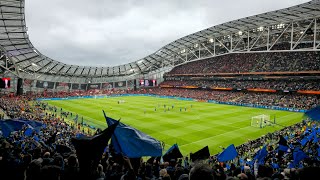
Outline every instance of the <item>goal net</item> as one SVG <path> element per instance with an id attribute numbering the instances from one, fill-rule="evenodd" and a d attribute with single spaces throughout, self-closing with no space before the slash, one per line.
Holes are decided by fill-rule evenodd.
<path id="1" fill-rule="evenodd" d="M 272 123 L 270 120 L 270 115 L 267 115 L 263 114 L 261 115 L 253 116 L 251 119 L 251 126 L 255 127 L 264 128 L 265 126 L 269 126 L 273 124 Z"/>

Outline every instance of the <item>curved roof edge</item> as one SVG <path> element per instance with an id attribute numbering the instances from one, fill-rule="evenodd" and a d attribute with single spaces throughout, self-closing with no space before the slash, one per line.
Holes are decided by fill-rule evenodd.
<path id="1" fill-rule="evenodd" d="M 28 37 L 25 19 L 25 0 L 0 0 L 0 8 L 1 12 L 0 23 L 0 44 L 4 52 L 11 61 L 13 66 L 19 71 L 34 74 L 38 74 L 62 76 L 86 78 L 93 78 L 119 76 L 125 76 L 140 73 L 144 73 L 168 66 L 171 67 L 192 60 L 240 51 L 249 51 L 263 47 L 268 42 L 266 50 L 271 50 L 270 46 L 274 46 L 278 41 L 273 42 L 259 39 L 268 33 L 268 40 L 270 35 L 283 35 L 282 30 L 287 29 L 291 23 L 293 28 L 293 22 L 304 22 L 295 27 L 298 29 L 293 33 L 298 34 L 306 28 L 310 28 L 309 21 L 320 17 L 320 1 L 314 0 L 306 3 L 283 9 L 244 18 L 224 23 L 199 31 L 176 40 L 164 46 L 157 51 L 141 59 L 126 64 L 110 67 L 98 67 L 69 65 L 52 59 L 40 53 L 32 44 Z M 268 27 L 268 32 L 265 31 Z"/>

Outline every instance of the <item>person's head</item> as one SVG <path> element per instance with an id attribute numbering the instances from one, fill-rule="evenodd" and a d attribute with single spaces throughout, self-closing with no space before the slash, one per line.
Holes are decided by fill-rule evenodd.
<path id="1" fill-rule="evenodd" d="M 103 167 L 100 163 L 97 168 L 98 173 L 99 172 L 102 172 L 103 171 Z"/>
<path id="2" fill-rule="evenodd" d="M 189 180 L 214 180 L 214 176 L 212 168 L 207 164 L 198 164 L 194 166 L 191 170 L 189 176 Z"/>
<path id="3" fill-rule="evenodd" d="M 163 176 L 162 179 L 163 180 L 171 180 L 171 178 L 169 174 L 167 174 Z"/>
<path id="4" fill-rule="evenodd" d="M 77 159 L 75 155 L 71 155 L 68 157 L 68 161 L 66 162 L 68 162 L 68 166 L 71 167 L 77 167 L 78 165 Z"/>
<path id="5" fill-rule="evenodd" d="M 50 158 L 50 152 L 45 152 L 43 158 Z"/>
<path id="6" fill-rule="evenodd" d="M 241 180 L 247 180 L 248 178 L 248 176 L 246 174 L 242 173 L 238 174 L 237 177 Z"/>
<path id="7" fill-rule="evenodd" d="M 159 173 L 160 177 L 164 177 L 167 173 L 167 170 L 165 169 L 161 169 Z"/>
<path id="8" fill-rule="evenodd" d="M 62 167 L 64 166 L 64 162 L 63 158 L 60 154 L 56 154 L 54 157 L 53 164 L 57 166 Z"/>
<path id="9" fill-rule="evenodd" d="M 187 174 L 184 174 L 180 175 L 181 176 L 177 179 L 180 180 L 189 180 L 189 175 Z"/>

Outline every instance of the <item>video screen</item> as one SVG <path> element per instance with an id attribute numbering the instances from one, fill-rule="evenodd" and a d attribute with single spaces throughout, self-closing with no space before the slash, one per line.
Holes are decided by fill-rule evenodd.
<path id="1" fill-rule="evenodd" d="M 4 88 L 5 89 L 10 88 L 10 80 L 12 79 L 8 78 L 1 78 L 0 83 L 0 88 Z"/>
<path id="2" fill-rule="evenodd" d="M 156 86 L 157 85 L 156 80 L 141 79 L 139 82 L 139 85 L 143 87 L 149 87 Z"/>

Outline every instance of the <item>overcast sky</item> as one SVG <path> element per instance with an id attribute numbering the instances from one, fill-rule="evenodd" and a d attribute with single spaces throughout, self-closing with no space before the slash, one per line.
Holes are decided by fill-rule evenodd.
<path id="1" fill-rule="evenodd" d="M 26 0 L 26 20 L 29 36 L 34 46 L 43 54 L 53 59 L 69 64 L 97 66 L 111 66 L 123 64 L 140 59 L 156 51 L 165 45 L 177 39 L 200 30 L 229 21 L 274 10 L 283 8 L 310 1 L 308 0 L 215 0 L 112 0 Z"/>

